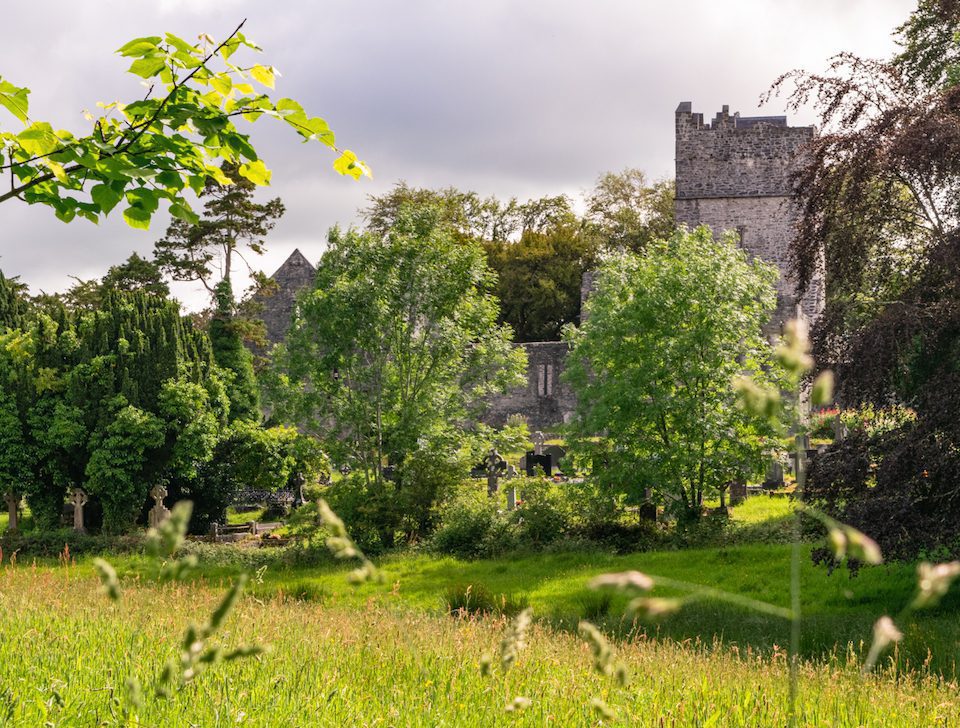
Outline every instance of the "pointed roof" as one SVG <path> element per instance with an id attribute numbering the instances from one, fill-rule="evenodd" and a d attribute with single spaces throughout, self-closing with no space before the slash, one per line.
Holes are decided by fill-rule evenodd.
<path id="1" fill-rule="evenodd" d="M 297 247 L 288 257 L 284 262 L 271 277 L 275 279 L 279 277 L 283 277 L 286 272 L 293 272 L 292 269 L 300 269 L 306 267 L 311 273 L 315 272 L 315 268 Z"/>

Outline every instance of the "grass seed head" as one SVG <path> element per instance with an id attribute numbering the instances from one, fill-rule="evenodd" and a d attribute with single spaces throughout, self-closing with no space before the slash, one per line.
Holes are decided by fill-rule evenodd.
<path id="1" fill-rule="evenodd" d="M 629 590 L 648 591 L 654 587 L 654 580 L 650 577 L 638 571 L 633 570 L 624 572 L 603 574 L 593 579 L 589 584 L 590 589 L 613 588 L 619 590 Z"/>

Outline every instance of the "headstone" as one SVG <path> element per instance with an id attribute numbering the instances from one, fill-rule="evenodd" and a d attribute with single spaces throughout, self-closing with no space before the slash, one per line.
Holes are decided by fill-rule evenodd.
<path id="1" fill-rule="evenodd" d="M 533 432 L 531 439 L 534 446 L 534 454 L 539 456 L 544 454 L 543 450 L 546 439 L 544 433 L 540 431 Z"/>
<path id="2" fill-rule="evenodd" d="M 74 522 L 73 526 L 75 531 L 82 533 L 86 532 L 84 525 L 84 507 L 88 502 L 88 497 L 83 489 L 77 487 L 72 490 L 71 497 L 71 502 L 74 507 Z"/>
<path id="3" fill-rule="evenodd" d="M 506 471 L 506 462 L 494 447 L 489 453 L 484 460 L 486 468 L 488 491 L 488 496 L 493 496 L 498 490 L 499 486 L 498 481 L 499 475 Z"/>
<path id="4" fill-rule="evenodd" d="M 11 532 L 17 532 L 19 527 L 18 520 L 18 510 L 22 496 L 17 492 L 7 492 L 4 497 L 8 510 L 8 525 L 7 530 Z"/>
<path id="5" fill-rule="evenodd" d="M 518 466 L 519 470 L 526 472 L 526 459 L 527 461 L 526 455 L 522 456 L 521 456 L 518 462 Z"/>
<path id="6" fill-rule="evenodd" d="M 341 475 L 345 476 L 351 473 L 352 469 L 351 468 L 348 464 L 343 464 L 339 469 L 339 473 L 340 471 Z"/>
<path id="7" fill-rule="evenodd" d="M 747 488 L 745 480 L 738 479 L 731 482 L 729 486 L 729 495 L 730 505 L 733 506 L 737 505 L 745 500 L 747 496 Z"/>
<path id="8" fill-rule="evenodd" d="M 155 504 L 150 510 L 148 514 L 148 524 L 150 528 L 157 528 L 165 522 L 170 515 L 170 510 L 164 506 L 163 500 L 168 494 L 167 488 L 162 484 L 157 484 L 150 490 L 150 496 L 154 499 Z"/>
<path id="9" fill-rule="evenodd" d="M 655 523 L 657 519 L 657 508 L 656 504 L 653 500 L 653 495 L 651 489 L 645 489 L 644 494 L 644 501 L 640 506 L 638 510 L 640 519 L 643 521 L 651 522 Z"/>
<path id="10" fill-rule="evenodd" d="M 298 471 L 291 476 L 290 483 L 294 492 L 294 496 L 293 507 L 298 508 L 306 503 L 303 491 L 303 487 L 306 481 L 306 480 L 302 472 Z"/>
<path id="11" fill-rule="evenodd" d="M 508 487 L 506 492 L 507 502 L 507 510 L 514 510 L 516 507 L 516 488 L 512 486 Z"/>
<path id="12" fill-rule="evenodd" d="M 516 467 L 508 463 L 506 469 L 505 475 L 506 479 L 513 479 L 518 477 L 518 471 Z"/>
<path id="13" fill-rule="evenodd" d="M 783 467 L 779 461 L 775 460 L 769 464 L 767 471 L 766 478 L 763 484 L 764 489 L 772 490 L 781 488 L 785 486 Z"/>
<path id="14" fill-rule="evenodd" d="M 545 448 L 542 454 L 548 456 L 550 459 L 552 469 L 558 469 L 560 460 L 566 456 L 566 450 L 562 447 L 558 445 L 551 445 Z"/>
<path id="15" fill-rule="evenodd" d="M 550 477 L 552 473 L 551 460 L 550 456 L 545 454 L 538 455 L 533 451 L 528 451 L 525 456 L 524 461 L 525 467 L 525 471 L 528 476 L 533 476 L 538 475 L 537 470 L 538 467 L 542 468 L 546 476 Z"/>
<path id="16" fill-rule="evenodd" d="M 834 442 L 837 443 L 841 442 L 847 438 L 849 434 L 849 429 L 843 422 L 840 414 L 837 414 L 834 420 L 833 426 L 834 436 Z"/>

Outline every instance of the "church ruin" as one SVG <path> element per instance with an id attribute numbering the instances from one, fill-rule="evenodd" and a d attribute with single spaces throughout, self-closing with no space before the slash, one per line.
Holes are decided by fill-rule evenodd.
<path id="1" fill-rule="evenodd" d="M 790 127 L 785 116 L 742 117 L 725 106 L 710 123 L 704 123 L 703 114 L 693 112 L 691 102 L 682 102 L 675 112 L 676 174 L 676 222 L 692 228 L 705 223 L 718 235 L 727 230 L 736 232 L 745 251 L 779 267 L 776 311 L 765 330 L 768 336 L 778 335 L 784 322 L 800 311 L 811 321 L 816 319 L 823 307 L 823 286 L 815 279 L 805 294 L 799 298 L 789 268 L 789 249 L 798 212 L 792 196 L 789 174 L 804 146 L 816 134 L 813 126 Z M 550 431 L 570 419 L 577 403 L 569 386 L 561 378 L 569 346 L 563 342 L 517 343 L 528 352 L 527 384 L 491 399 L 483 421 L 501 426 L 511 414 L 523 415 L 532 430 Z M 296 249 L 273 275 L 278 291 L 262 301 L 268 341 L 272 344 L 282 342 L 290 324 L 297 294 L 312 283 L 317 269 Z M 581 304 L 585 301 L 594 283 L 590 271 L 584 277 L 581 293 Z"/>

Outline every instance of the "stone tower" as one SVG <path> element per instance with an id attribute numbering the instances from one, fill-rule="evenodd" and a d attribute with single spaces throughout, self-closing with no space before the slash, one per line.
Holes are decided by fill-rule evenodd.
<path id="1" fill-rule="evenodd" d="M 297 294 L 306 287 L 313 285 L 316 269 L 299 250 L 295 250 L 272 276 L 277 285 L 277 290 L 271 295 L 261 297 L 259 300 L 263 307 L 261 315 L 266 327 L 267 339 L 270 345 L 282 342 L 289 328 Z"/>
<path id="2" fill-rule="evenodd" d="M 765 331 L 768 335 L 778 334 L 784 321 L 795 317 L 798 305 L 809 320 L 815 320 L 823 306 L 823 289 L 819 280 L 813 281 L 802 299 L 798 300 L 789 264 L 789 249 L 798 212 L 788 177 L 803 147 L 815 134 L 815 127 L 789 127 L 785 116 L 742 117 L 725 106 L 710 123 L 704 123 L 702 114 L 693 113 L 691 102 L 682 102 L 676 110 L 676 192 L 675 209 L 677 222 L 692 228 L 702 224 L 710 226 L 716 234 L 729 230 L 737 233 L 743 248 L 749 253 L 777 266 L 780 270 L 776 311 Z"/>

